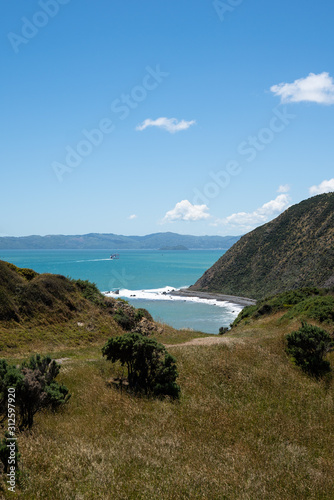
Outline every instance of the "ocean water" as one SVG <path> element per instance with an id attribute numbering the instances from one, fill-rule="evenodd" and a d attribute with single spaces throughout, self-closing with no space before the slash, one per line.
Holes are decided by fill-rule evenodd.
<path id="1" fill-rule="evenodd" d="M 228 326 L 241 310 L 241 306 L 225 302 L 207 301 L 194 298 L 172 297 L 163 292 L 186 287 L 194 283 L 225 251 L 220 250 L 159 251 L 155 250 L 119 250 L 119 259 L 110 259 L 110 254 L 118 251 L 113 248 L 110 253 L 104 250 L 12 250 L 0 251 L 0 260 L 6 260 L 18 266 L 31 268 L 40 273 L 46 272 L 65 275 L 77 279 L 89 280 L 95 283 L 102 292 L 107 292 L 107 295 L 125 298 L 136 307 L 145 307 L 155 319 L 171 325 L 177 328 L 189 328 L 209 333 L 218 333 L 220 326 Z M 115 294 L 115 290 L 119 290 L 119 294 Z"/>

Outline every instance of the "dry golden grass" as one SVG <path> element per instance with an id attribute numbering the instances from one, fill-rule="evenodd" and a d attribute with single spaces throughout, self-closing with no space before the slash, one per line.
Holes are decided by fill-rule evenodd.
<path id="1" fill-rule="evenodd" d="M 116 370 L 100 356 L 100 347 L 83 348 L 68 362 L 63 365 L 59 379 L 69 387 L 72 397 L 67 407 L 57 414 L 45 413 L 37 416 L 33 431 L 19 435 L 19 446 L 22 457 L 21 499 L 160 499 L 242 499 L 248 500 L 267 499 L 274 500 L 307 499 L 322 500 L 334 498 L 333 426 L 334 422 L 333 383 L 330 377 L 321 381 L 312 380 L 294 367 L 284 353 L 284 328 L 269 321 L 236 329 L 233 342 L 209 346 L 175 346 L 169 350 L 177 359 L 182 396 L 179 402 L 139 398 L 107 386 L 106 381 Z M 13 494 L 4 493 L 4 498 L 13 498 Z M 176 343 L 165 335 L 169 343 Z"/>
<path id="2" fill-rule="evenodd" d="M 53 324 L 48 323 L 46 317 L 44 323 L 40 320 L 27 322 L 21 325 L 17 323 L 0 324 L 0 345 L 1 357 L 26 357 L 28 353 L 51 353 L 60 352 L 59 358 L 64 351 L 75 354 L 78 349 L 88 346 L 98 346 L 112 336 L 121 335 L 125 331 L 113 320 L 111 316 L 92 306 L 91 310 L 84 311 L 76 318 L 68 321 Z M 163 343 L 167 342 L 180 343 L 195 338 L 205 337 L 207 334 L 185 330 L 176 330 L 168 325 L 158 324 L 163 332 L 157 335 L 158 341 Z"/>
<path id="3" fill-rule="evenodd" d="M 123 331 L 112 318 L 95 311 L 95 315 L 90 311 L 79 316 L 80 322 L 76 319 L 71 320 L 67 322 L 60 322 L 56 324 L 48 324 L 46 319 L 44 325 L 42 321 L 26 323 L 22 325 L 13 323 L 12 325 L 0 326 L 0 348 L 2 357 L 15 356 L 23 356 L 30 352 L 52 352 L 56 350 L 67 349 L 74 349 L 96 343 L 100 344 L 102 340 L 106 339 L 111 336 L 121 334 Z M 79 327 L 78 323 L 84 325 Z"/>
<path id="4" fill-rule="evenodd" d="M 189 329 L 190 330 L 184 329 L 186 330 L 176 330 L 172 327 L 166 324 L 158 323 L 158 324 L 162 329 L 162 333 L 157 335 L 156 338 L 159 342 L 164 343 L 175 344 L 182 343 L 195 338 L 204 338 L 209 337 L 212 335 Z"/>

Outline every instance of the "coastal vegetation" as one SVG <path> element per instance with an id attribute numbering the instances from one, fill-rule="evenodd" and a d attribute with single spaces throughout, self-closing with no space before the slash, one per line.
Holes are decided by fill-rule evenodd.
<path id="1" fill-rule="evenodd" d="M 18 434 L 21 475 L 19 490 L 23 498 L 115 498 L 119 499 L 254 498 L 279 500 L 332 498 L 334 493 L 333 433 L 334 417 L 334 384 L 330 377 L 322 379 L 310 377 L 292 363 L 286 352 L 286 334 L 296 330 L 297 321 L 284 325 L 278 323 L 280 313 L 261 317 L 251 325 L 239 325 L 220 338 L 220 343 L 211 345 L 176 344 L 165 336 L 166 347 L 177 361 L 181 391 L 178 403 L 168 399 L 134 396 L 128 391 L 121 391 L 107 381 L 119 376 L 119 367 L 101 356 L 101 348 L 105 343 L 58 351 L 57 356 L 66 357 L 59 378 L 73 396 L 60 412 L 38 412 L 31 431 Z M 333 365 L 334 357 L 331 351 L 326 359 Z M 11 498 L 4 487 L 3 498 Z M 214 337 L 205 335 L 203 342 Z"/>
<path id="2" fill-rule="evenodd" d="M 245 235 L 222 256 L 189 290 L 204 291 L 241 296 L 259 299 L 292 289 L 307 287 L 329 287 L 334 285 L 334 193 L 331 192 L 313 197 L 289 208 L 274 220 L 255 229 Z"/>
<path id="3" fill-rule="evenodd" d="M 60 275 L 40 274 L 28 269 L 22 269 L 0 260 L 0 348 L 3 353 L 12 353 L 41 352 L 40 348 L 48 347 L 48 352 L 59 349 L 63 346 L 74 347 L 94 344 L 94 342 L 108 339 L 111 333 L 115 335 L 134 329 L 144 334 L 159 330 L 162 334 L 163 328 L 154 323 L 150 314 L 144 309 L 136 309 L 123 300 L 106 297 L 98 290 L 95 284 L 82 280 L 74 280 Z"/>
<path id="4" fill-rule="evenodd" d="M 221 335 L 207 335 L 191 331 L 181 331 L 153 322 L 145 310 L 135 309 L 124 301 L 106 298 L 89 282 L 71 280 L 60 276 L 36 274 L 30 278 L 0 261 L 0 291 L 8 302 L 1 301 L 0 338 L 4 370 L 22 373 L 27 369 L 33 372 L 42 365 L 57 376 L 56 397 L 48 407 L 37 404 L 32 426 L 26 425 L 17 431 L 20 475 L 15 494 L 8 492 L 5 482 L 1 484 L 1 498 L 40 498 L 69 499 L 112 498 L 121 499 L 252 498 L 280 500 L 332 498 L 334 494 L 333 428 L 334 422 L 334 381 L 329 370 L 321 370 L 315 374 L 308 361 L 315 357 L 329 369 L 334 365 L 334 353 L 331 349 L 333 322 L 330 305 L 333 295 L 331 290 L 312 287 L 289 291 L 268 298 L 244 309 L 231 329 Z M 116 318 L 120 313 L 132 317 L 134 332 L 123 329 Z M 130 383 L 130 390 L 120 390 L 119 380 Z M 153 329 L 138 333 L 143 323 L 149 322 Z M 41 355 L 25 361 L 37 348 Z M 311 341 L 319 334 L 315 352 Z M 3 436 L 0 460 L 7 460 L 2 455 L 5 441 Z"/>
<path id="5" fill-rule="evenodd" d="M 334 325 L 334 288 L 327 289 L 323 289 L 315 287 L 300 288 L 302 289 L 291 290 L 259 300 L 253 305 L 245 307 L 239 314 L 231 326 L 235 326 L 241 323 L 247 323 L 260 317 L 281 312 L 285 313 L 281 317 L 281 321 L 298 318 L 302 321 L 305 320 L 312 320 L 329 325 Z"/>
<path id="6" fill-rule="evenodd" d="M 119 362 L 123 368 L 124 364 L 127 369 L 127 380 L 129 389 L 136 393 L 144 393 L 145 395 L 162 396 L 170 396 L 173 398 L 178 398 L 180 393 L 180 388 L 176 382 L 178 374 L 175 362 L 175 358 L 168 353 L 163 345 L 154 339 L 148 338 L 138 333 L 128 333 L 121 336 L 109 339 L 102 351 L 104 357 L 114 363 Z"/>
<path id="7" fill-rule="evenodd" d="M 315 376 L 320 376 L 330 371 L 330 362 L 324 359 L 324 358 L 334 345 L 333 338 L 324 330 L 316 326 L 303 323 L 299 330 L 292 332 L 286 337 L 287 341 L 287 352 L 292 356 L 295 363 L 308 373 Z"/>
<path id="8" fill-rule="evenodd" d="M 13 397 L 10 395 L 15 392 L 15 414 L 16 424 L 20 430 L 29 429 L 33 426 L 34 418 L 36 413 L 46 408 L 49 408 L 54 411 L 64 404 L 70 399 L 70 394 L 66 386 L 60 385 L 55 380 L 60 370 L 60 365 L 58 364 L 48 356 L 35 355 L 30 357 L 29 361 L 25 361 L 18 368 L 15 364 L 10 364 L 4 359 L 0 360 L 0 414 L 3 421 L 8 415 L 8 400 Z"/>

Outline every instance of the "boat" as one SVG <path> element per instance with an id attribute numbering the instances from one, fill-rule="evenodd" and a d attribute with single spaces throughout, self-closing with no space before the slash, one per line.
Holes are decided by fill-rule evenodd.
<path id="1" fill-rule="evenodd" d="M 119 254 L 111 254 L 110 257 L 110 259 L 115 260 L 115 259 L 119 259 Z"/>

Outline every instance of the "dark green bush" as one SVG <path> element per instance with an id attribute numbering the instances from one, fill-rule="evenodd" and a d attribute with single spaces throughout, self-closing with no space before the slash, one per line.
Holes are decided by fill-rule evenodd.
<path id="1" fill-rule="evenodd" d="M 143 317 L 153 322 L 153 319 L 149 312 L 145 309 L 141 308 L 137 309 L 133 308 L 125 310 L 121 307 L 116 310 L 116 312 L 113 317 L 116 322 L 126 331 L 134 330 L 136 326 L 141 320 Z"/>
<path id="2" fill-rule="evenodd" d="M 123 309 L 119 308 L 116 312 L 113 318 L 124 330 L 129 331 L 135 326 L 135 322 L 134 321 L 128 314 L 123 311 Z"/>
<path id="3" fill-rule="evenodd" d="M 300 329 L 286 336 L 287 344 L 287 353 L 293 357 L 295 364 L 311 375 L 318 376 L 330 371 L 330 363 L 323 359 L 329 351 L 334 345 L 333 340 L 327 332 L 316 326 L 305 323 L 303 323 Z"/>
<path id="4" fill-rule="evenodd" d="M 55 380 L 60 370 L 60 365 L 54 360 L 47 356 L 43 358 L 38 354 L 31 357 L 29 361 L 23 363 L 19 368 L 14 365 L 8 364 L 6 360 L 0 360 L 0 413 L 4 421 L 7 415 L 8 388 L 15 388 L 15 402 L 17 410 L 17 418 L 20 429 L 31 428 L 33 424 L 34 415 L 39 411 L 45 408 L 49 408 L 55 410 L 61 405 L 65 403 L 69 400 L 70 396 L 68 389 L 63 385 L 59 385 Z"/>
<path id="5" fill-rule="evenodd" d="M 324 290 L 314 287 L 307 287 L 294 290 L 289 290 L 285 292 L 275 295 L 263 300 L 270 303 L 276 310 L 280 310 L 286 308 L 286 306 L 289 306 L 297 304 L 309 297 L 314 296 L 322 295 L 326 292 Z"/>
<path id="6" fill-rule="evenodd" d="M 272 305 L 268 303 L 264 303 L 261 307 L 259 307 L 256 313 L 257 317 L 258 316 L 266 315 L 272 313 L 273 309 Z"/>
<path id="7" fill-rule="evenodd" d="M 319 323 L 332 324 L 334 323 L 334 296 L 329 295 L 327 296 L 323 296 L 311 297 L 306 299 L 300 303 L 296 305 L 283 316 L 287 318 L 292 318 L 298 315 L 306 319 L 313 319 Z"/>
<path id="8" fill-rule="evenodd" d="M 127 367 L 129 387 L 136 393 L 144 393 L 148 395 L 158 396 L 167 395 L 178 399 L 180 392 L 180 387 L 176 384 L 176 379 L 178 375 L 174 357 L 168 353 L 163 345 L 154 340 L 137 333 L 128 333 L 121 336 L 110 338 L 102 350 L 103 356 L 114 363 L 118 361 Z"/>
<path id="9" fill-rule="evenodd" d="M 75 284 L 79 290 L 83 297 L 95 304 L 98 305 L 103 305 L 104 301 L 104 297 L 102 293 L 100 292 L 95 283 L 93 283 L 87 280 L 83 280 L 77 279 L 79 280 L 72 280 Z"/>
<path id="10" fill-rule="evenodd" d="M 219 330 L 219 335 L 223 335 L 229 331 L 229 328 L 227 327 L 220 327 Z"/>
<path id="11" fill-rule="evenodd" d="M 301 315 L 301 319 L 306 318 L 314 319 L 320 322 L 334 323 L 334 297 L 329 294 L 329 290 L 312 287 L 307 287 L 294 290 L 290 290 L 258 301 L 255 305 L 245 307 L 231 325 L 235 326 L 243 320 L 247 318 L 257 319 L 262 316 L 267 315 L 286 310 L 288 311 L 282 318 L 292 318 Z"/>
<path id="12" fill-rule="evenodd" d="M 135 319 L 136 323 L 140 321 L 143 318 L 145 318 L 151 321 L 153 321 L 153 319 L 151 315 L 146 309 L 142 308 L 138 308 L 137 310 L 136 308 Z"/>

